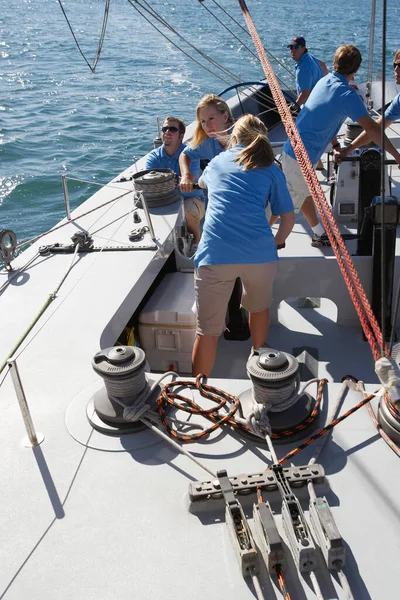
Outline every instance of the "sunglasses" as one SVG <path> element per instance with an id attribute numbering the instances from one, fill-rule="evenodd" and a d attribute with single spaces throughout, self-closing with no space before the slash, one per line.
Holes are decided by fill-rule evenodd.
<path id="1" fill-rule="evenodd" d="M 400 62 L 394 62 L 393 65 L 393 69 L 395 69 L 399 67 L 400 67 Z"/>
<path id="2" fill-rule="evenodd" d="M 289 49 L 297 49 L 301 47 L 300 45 L 291 45 L 290 44 Z"/>
<path id="3" fill-rule="evenodd" d="M 164 133 L 168 131 L 172 132 L 173 133 L 178 132 L 178 128 L 174 126 L 163 126 L 162 128 L 162 132 Z"/>

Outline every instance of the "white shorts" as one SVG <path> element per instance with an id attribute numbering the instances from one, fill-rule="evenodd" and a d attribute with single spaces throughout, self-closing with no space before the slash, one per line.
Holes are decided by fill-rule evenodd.
<path id="1" fill-rule="evenodd" d="M 283 151 L 281 158 L 282 169 L 285 175 L 288 189 L 294 205 L 294 212 L 298 214 L 307 196 L 311 196 L 310 192 L 297 161 Z"/>

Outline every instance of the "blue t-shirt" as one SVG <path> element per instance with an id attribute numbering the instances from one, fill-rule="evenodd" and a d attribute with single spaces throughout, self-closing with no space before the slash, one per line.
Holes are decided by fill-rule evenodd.
<path id="1" fill-rule="evenodd" d="M 400 118 L 400 94 L 398 94 L 394 99 L 388 108 L 385 113 L 385 120 L 394 121 L 399 120 Z"/>
<path id="2" fill-rule="evenodd" d="M 335 137 L 344 121 L 348 117 L 355 121 L 369 114 L 368 113 L 356 90 L 352 89 L 343 75 L 335 72 L 327 75 L 318 81 L 301 111 L 296 121 L 297 128 L 313 165 L 320 159 L 330 141 Z M 295 155 L 289 140 L 283 145 L 283 151 L 295 159 Z"/>
<path id="3" fill-rule="evenodd" d="M 179 163 L 179 157 L 186 147 L 183 143 L 181 145 L 172 157 L 168 155 L 163 145 L 151 151 L 146 158 L 145 169 L 156 169 L 165 168 L 170 169 L 180 177 L 181 173 Z M 200 161 L 198 160 L 192 160 L 190 168 L 190 172 L 194 174 L 197 180 L 199 176 L 200 168 Z M 186 193 L 180 192 L 184 198 L 193 197 L 195 196 L 204 199 L 204 195 L 202 190 L 196 190 Z"/>
<path id="4" fill-rule="evenodd" d="M 295 70 L 297 95 L 298 95 L 305 90 L 310 89 L 312 90 L 316 84 L 323 76 L 323 72 L 319 63 L 319 60 L 307 52 L 301 58 L 296 64 Z"/>
<path id="5" fill-rule="evenodd" d="M 277 215 L 294 211 L 292 200 L 288 191 L 284 174 L 274 162 L 270 167 L 245 170 L 234 160 L 243 146 L 236 146 L 213 159 L 204 171 L 202 177 L 208 188 L 208 204 L 202 236 L 194 260 L 196 268 L 205 265 L 230 264 L 255 264 L 276 261 L 278 257 L 273 235 L 265 213 L 266 205 L 270 202 L 272 214 Z"/>
<path id="6" fill-rule="evenodd" d="M 192 148 L 188 146 L 185 147 L 184 152 L 189 158 L 192 161 L 196 159 L 200 160 L 202 159 L 211 160 L 225 150 L 225 149 L 216 138 L 207 137 L 204 141 L 199 144 L 196 148 Z"/>

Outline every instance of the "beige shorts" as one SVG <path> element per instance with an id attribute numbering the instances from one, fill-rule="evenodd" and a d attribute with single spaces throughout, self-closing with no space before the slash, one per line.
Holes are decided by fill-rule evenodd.
<path id="1" fill-rule="evenodd" d="M 267 263 L 255 264 L 211 265 L 201 267 L 195 270 L 194 279 L 197 321 L 197 334 L 202 335 L 219 336 L 225 329 L 225 318 L 229 300 L 233 290 L 236 278 L 241 277 L 243 288 L 241 302 L 242 307 L 251 312 L 260 312 L 268 308 L 271 304 L 273 299 L 272 292 L 273 283 L 277 270 L 277 260 Z"/>
<path id="2" fill-rule="evenodd" d="M 310 192 L 297 161 L 283 151 L 281 159 L 282 169 L 285 175 L 288 189 L 294 205 L 294 212 L 298 214 L 307 196 L 311 196 Z"/>
<path id="3" fill-rule="evenodd" d="M 205 203 L 200 197 L 195 196 L 186 198 L 184 200 L 184 209 L 185 213 L 188 213 L 195 218 L 200 221 L 204 217 L 205 213 Z"/>

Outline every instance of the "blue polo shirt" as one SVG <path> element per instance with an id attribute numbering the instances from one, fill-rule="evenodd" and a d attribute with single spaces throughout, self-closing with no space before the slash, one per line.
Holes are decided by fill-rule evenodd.
<path id="1" fill-rule="evenodd" d="M 145 169 L 156 169 L 165 168 L 170 169 L 180 177 L 181 173 L 179 163 L 179 157 L 186 147 L 185 144 L 181 144 L 175 154 L 171 156 L 168 155 L 163 145 L 151 151 L 146 158 Z M 190 168 L 190 172 L 194 174 L 197 180 L 199 176 L 200 168 L 200 160 L 192 160 Z M 187 193 L 179 192 L 185 198 L 193 197 L 195 196 L 204 199 L 204 195 L 202 190 L 196 190 Z"/>
<path id="2" fill-rule="evenodd" d="M 236 146 L 213 159 L 204 171 L 202 177 L 208 188 L 208 204 L 202 236 L 194 260 L 196 268 L 205 265 L 230 264 L 258 264 L 277 260 L 278 256 L 273 234 L 267 220 L 265 210 L 269 201 L 273 215 L 283 214 L 293 211 L 293 203 L 287 188 L 284 174 L 274 162 L 270 167 L 245 170 L 234 160 L 243 146 Z"/>
<path id="3" fill-rule="evenodd" d="M 343 75 L 335 72 L 327 75 L 318 81 L 301 111 L 296 121 L 297 128 L 313 165 L 320 159 L 327 146 L 336 135 L 344 121 L 348 117 L 355 121 L 369 114 L 356 90 L 352 89 Z M 289 140 L 283 145 L 283 151 L 295 159 L 295 155 Z"/>
<path id="4" fill-rule="evenodd" d="M 297 96 L 298 95 L 305 90 L 309 89 L 313 89 L 316 84 L 324 75 L 317 58 L 307 52 L 301 58 L 296 64 L 295 68 Z"/>
<path id="5" fill-rule="evenodd" d="M 211 160 L 225 150 L 225 149 L 216 138 L 207 137 L 204 141 L 199 144 L 196 148 L 192 148 L 188 146 L 185 147 L 184 152 L 189 158 L 192 161 L 198 159 L 198 160 L 203 159 Z"/>
<path id="6" fill-rule="evenodd" d="M 400 94 L 398 94 L 394 99 L 388 108 L 385 113 L 385 120 L 393 121 L 400 120 Z"/>

